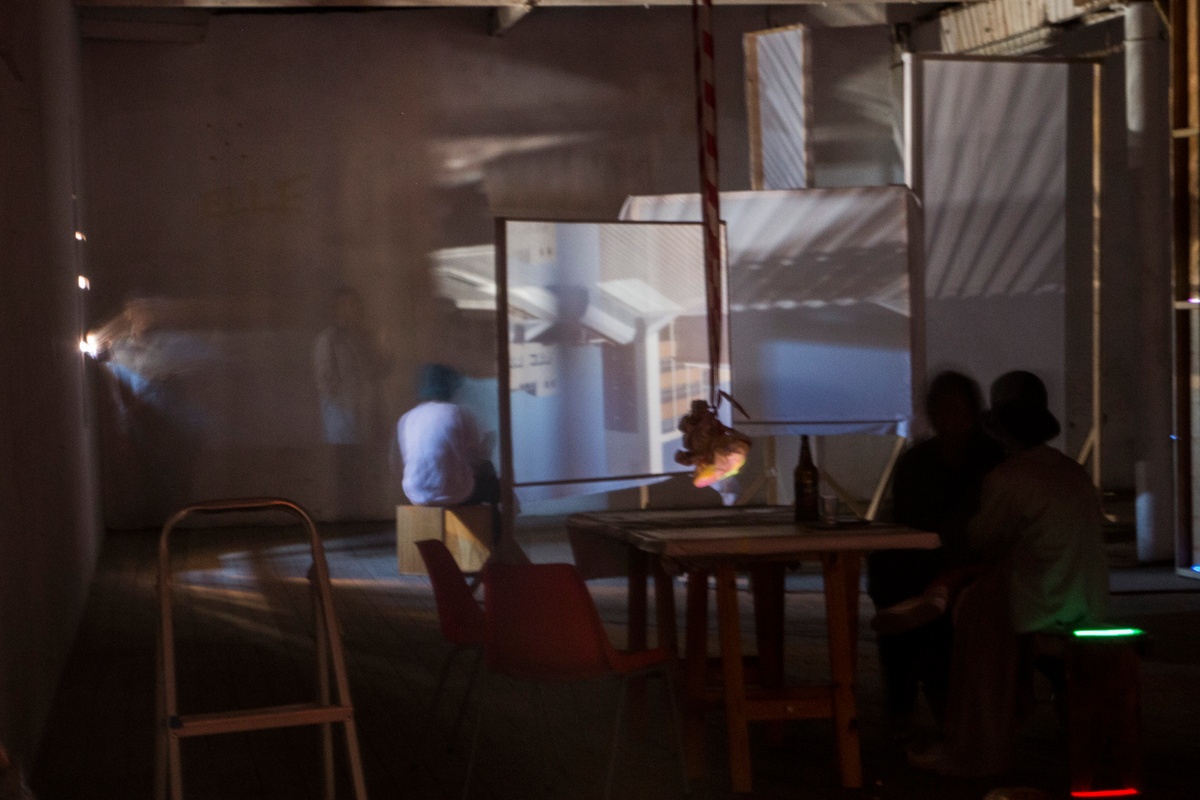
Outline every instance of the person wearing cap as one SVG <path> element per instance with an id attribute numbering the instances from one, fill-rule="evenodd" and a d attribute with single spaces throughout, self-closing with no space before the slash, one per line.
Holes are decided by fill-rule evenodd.
<path id="1" fill-rule="evenodd" d="M 1102 619 L 1107 602 L 1108 577 L 1102 530 L 1103 518 L 1099 496 L 1087 472 L 1076 462 L 1046 444 L 1060 433 L 1060 425 L 1049 410 L 1045 386 L 1037 376 L 1023 370 L 1003 374 L 991 386 L 991 408 L 984 423 L 1010 455 L 984 481 L 979 510 L 968 525 L 968 543 L 982 567 L 975 581 L 951 596 L 954 642 L 943 746 L 910 753 L 910 763 L 950 774 L 981 776 L 1002 773 L 1009 765 L 1019 717 L 1022 636 L 1063 630 Z"/>

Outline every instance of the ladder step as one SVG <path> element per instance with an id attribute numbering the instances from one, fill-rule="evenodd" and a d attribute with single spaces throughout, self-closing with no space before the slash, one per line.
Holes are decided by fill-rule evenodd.
<path id="1" fill-rule="evenodd" d="M 171 735 L 177 738 L 277 728 L 343 722 L 350 722 L 353 718 L 353 708 L 349 706 L 330 705 L 318 703 L 302 703 L 289 705 L 233 711 L 186 715 L 170 718 L 168 727 Z"/>

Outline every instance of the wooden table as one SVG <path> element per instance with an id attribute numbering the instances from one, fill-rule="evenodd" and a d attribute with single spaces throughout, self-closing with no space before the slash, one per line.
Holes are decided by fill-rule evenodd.
<path id="1" fill-rule="evenodd" d="M 572 515 L 566 522 L 574 540 L 581 534 L 592 534 L 622 543 L 628 551 L 629 601 L 629 645 L 632 650 L 646 647 L 647 577 L 655 577 L 659 645 L 677 652 L 672 574 L 687 574 L 685 689 L 687 760 L 694 774 L 703 769 L 703 716 L 707 672 L 708 576 L 715 575 L 723 700 L 726 716 L 733 792 L 752 791 L 748 722 L 770 721 L 772 737 L 781 740 L 783 720 L 806 718 L 832 718 L 842 784 L 848 788 L 862 787 L 861 755 L 856 715 L 855 684 L 859 580 L 862 556 L 872 550 L 938 547 L 937 535 L 890 524 L 855 522 L 828 525 L 795 523 L 792 507 L 740 507 L 736 508 L 587 513 Z M 783 668 L 783 576 L 787 564 L 810 559 L 822 562 L 832 684 L 785 687 Z M 742 651 L 736 580 L 738 569 L 749 570 L 753 588 L 758 649 L 757 686 L 746 686 L 746 659 Z"/>

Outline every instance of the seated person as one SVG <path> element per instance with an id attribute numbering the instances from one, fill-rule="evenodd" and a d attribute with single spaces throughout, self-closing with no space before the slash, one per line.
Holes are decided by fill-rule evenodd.
<path id="1" fill-rule="evenodd" d="M 993 383 L 988 426 L 1011 456 L 985 478 L 979 511 L 968 524 L 968 542 L 980 565 L 977 579 L 968 584 L 960 572 L 951 574 L 925 594 L 931 606 L 953 607 L 954 644 L 943 746 L 910 755 L 914 764 L 958 775 L 992 775 L 1007 769 L 1018 722 L 1021 635 L 1047 631 L 1064 631 L 1102 619 L 1108 596 L 1108 579 L 1099 496 L 1088 474 L 1078 463 L 1045 444 L 1059 434 L 1059 424 L 1049 410 L 1043 382 L 1030 372 L 1009 372 Z"/>
<path id="2" fill-rule="evenodd" d="M 967 521 L 977 509 L 984 476 L 1005 457 L 1001 446 L 982 431 L 982 395 L 977 383 L 964 374 L 947 370 L 934 377 L 926 397 L 926 412 L 935 435 L 910 447 L 897 462 L 893 485 L 895 522 L 940 534 L 941 550 L 886 550 L 871 554 L 867 559 L 868 593 L 879 610 L 920 595 L 945 569 L 960 565 L 967 556 Z M 951 629 L 949 618 L 931 619 L 927 625 L 907 625 L 892 633 L 886 628 L 887 616 L 881 614 L 875 626 L 889 716 L 898 733 L 903 734 L 915 709 L 918 692 L 922 687 L 931 712 L 940 721 L 944 713 L 950 661 Z"/>
<path id="3" fill-rule="evenodd" d="M 499 500 L 499 485 L 494 467 L 488 459 L 489 449 L 475 419 L 470 412 L 451 401 L 462 384 L 462 376 L 452 368 L 439 364 L 430 364 L 423 368 L 418 395 L 422 402 L 398 420 L 396 432 L 403 469 L 402 487 L 410 502 L 416 505 L 447 506 L 487 503 L 496 504 Z"/>

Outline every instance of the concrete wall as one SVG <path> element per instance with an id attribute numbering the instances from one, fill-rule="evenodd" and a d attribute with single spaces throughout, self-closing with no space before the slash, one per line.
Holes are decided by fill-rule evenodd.
<path id="1" fill-rule="evenodd" d="M 72 199 L 78 188 L 78 38 L 70 0 L 15 0 L 0 10 L 0 191 L 0 331 L 6 355 L 0 363 L 0 449 L 3 473 L 0 493 L 0 739 L 18 759 L 28 763 L 73 636 L 94 567 L 99 538 L 84 395 L 84 370 L 78 346 L 80 327 L 76 278 L 79 266 Z"/>
<path id="2" fill-rule="evenodd" d="M 154 525 L 184 501 L 234 494 L 281 494 L 298 499 L 324 519 L 387 516 L 393 496 L 384 457 L 392 423 L 413 401 L 414 370 L 423 361 L 442 359 L 481 379 L 495 376 L 492 322 L 450 315 L 431 295 L 427 253 L 440 248 L 491 243 L 494 215 L 614 220 L 626 195 L 694 191 L 698 187 L 689 9 L 538 9 L 500 39 L 487 34 L 487 13 L 476 10 L 212 15 L 200 43 L 88 40 L 84 46 L 86 172 L 91 190 L 92 326 L 109 321 L 124 331 L 96 386 L 103 436 L 106 522 L 112 526 Z M 896 150 L 883 109 L 892 105 L 887 27 L 830 29 L 827 37 L 849 36 L 846 48 L 822 37 L 828 58 L 818 142 L 826 142 L 823 173 L 834 183 L 880 183 L 898 174 Z M 364 325 L 384 356 L 385 368 L 371 388 L 364 437 L 350 449 L 324 441 L 312 365 L 313 342 L 328 321 L 328 296 L 338 285 L 353 285 L 364 297 Z M 741 34 L 806 18 L 807 11 L 723 8 L 716 10 L 722 188 L 749 188 Z M 836 143 L 857 121 L 865 125 L 851 147 Z"/>

